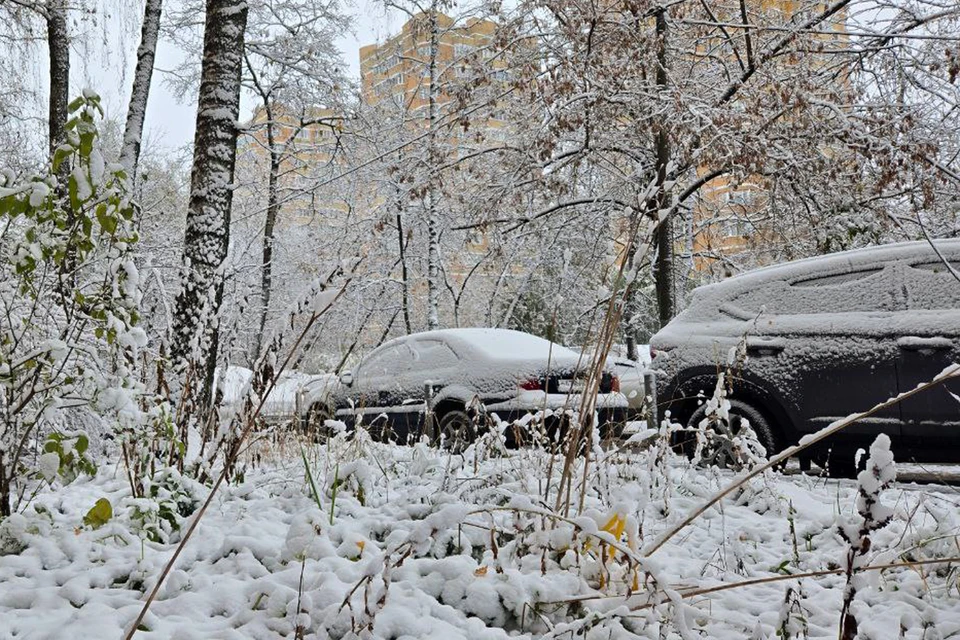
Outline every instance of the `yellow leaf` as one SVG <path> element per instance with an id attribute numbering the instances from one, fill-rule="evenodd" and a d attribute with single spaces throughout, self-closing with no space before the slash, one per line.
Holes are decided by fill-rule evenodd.
<path id="1" fill-rule="evenodd" d="M 83 524 L 89 526 L 94 529 L 98 529 L 105 524 L 111 519 L 113 514 L 110 502 L 105 498 L 100 498 L 84 517 Z"/>
<path id="2" fill-rule="evenodd" d="M 482 577 L 486 575 L 488 570 L 488 566 L 480 566 L 482 567 L 478 567 L 474 572 L 474 575 L 478 577 Z"/>
<path id="3" fill-rule="evenodd" d="M 615 513 L 610 519 L 601 529 L 611 534 L 615 540 L 619 541 L 623 534 L 626 524 L 626 518 L 617 513 Z"/>

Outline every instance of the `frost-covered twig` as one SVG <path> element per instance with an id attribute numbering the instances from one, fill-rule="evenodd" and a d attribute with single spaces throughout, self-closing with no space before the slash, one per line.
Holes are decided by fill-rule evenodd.
<path id="1" fill-rule="evenodd" d="M 880 502 L 880 493 L 896 480 L 896 468 L 890 446 L 890 437 L 881 433 L 870 447 L 870 456 L 865 470 L 861 471 L 858 477 L 857 517 L 846 523 L 840 527 L 840 534 L 849 544 L 845 561 L 846 584 L 844 590 L 844 597 L 840 618 L 840 640 L 854 640 L 857 634 L 857 619 L 850 609 L 860 585 L 859 573 L 872 546 L 870 534 L 888 524 L 893 515 L 893 509 Z"/>

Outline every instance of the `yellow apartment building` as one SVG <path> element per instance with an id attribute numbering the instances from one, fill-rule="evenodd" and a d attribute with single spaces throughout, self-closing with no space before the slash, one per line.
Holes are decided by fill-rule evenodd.
<path id="1" fill-rule="evenodd" d="M 764 261 L 763 247 L 777 241 L 773 236 L 768 220 L 772 217 L 769 181 L 757 174 L 737 181 L 727 176 L 721 176 L 707 182 L 700 191 L 693 213 L 690 243 L 693 254 L 692 264 L 695 271 L 716 277 L 728 275 L 729 266 L 724 262 L 726 257 L 737 259 L 744 258 L 750 252 L 749 266 Z M 795 0 L 755 0 L 747 3 L 748 8 L 755 7 L 757 12 L 777 15 L 775 22 L 786 24 L 801 9 L 811 5 Z M 845 34 L 846 12 L 842 11 L 820 27 L 825 33 L 817 36 L 824 46 L 839 49 L 849 46 L 849 36 Z M 849 74 L 841 72 L 835 80 L 835 86 L 823 88 L 849 92 L 851 87 Z M 730 4 L 731 15 L 717 14 L 717 21 L 738 25 L 742 20 L 737 7 Z M 716 42 L 702 43 L 699 48 L 703 50 L 715 47 L 721 49 L 719 36 Z M 796 54 L 783 57 L 783 64 L 788 65 L 797 63 Z M 702 166 L 697 169 L 697 176 L 703 176 L 710 168 Z M 829 143 L 824 142 L 823 153 L 832 153 Z"/>

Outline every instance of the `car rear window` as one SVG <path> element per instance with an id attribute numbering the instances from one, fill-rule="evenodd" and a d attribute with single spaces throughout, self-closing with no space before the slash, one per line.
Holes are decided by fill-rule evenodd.
<path id="1" fill-rule="evenodd" d="M 924 310 L 931 310 L 960 309 L 960 283 L 954 273 L 941 261 L 907 266 L 904 275 L 904 283 L 907 296 L 907 305 L 909 309 Z M 955 262 L 951 265 L 956 273 L 960 273 L 960 262 Z"/>
<path id="2" fill-rule="evenodd" d="M 874 269 L 853 272 L 828 274 L 796 280 L 792 282 L 780 281 L 768 282 L 741 294 L 732 301 L 735 306 L 752 313 L 759 313 L 761 309 L 770 314 L 785 315 L 879 311 L 892 311 L 895 307 L 895 295 L 887 269 Z"/>

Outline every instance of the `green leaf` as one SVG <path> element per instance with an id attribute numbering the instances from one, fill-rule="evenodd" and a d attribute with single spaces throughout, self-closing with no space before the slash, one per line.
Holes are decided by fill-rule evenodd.
<path id="1" fill-rule="evenodd" d="M 94 529 L 98 529 L 109 521 L 112 517 L 113 513 L 111 503 L 105 498 L 100 498 L 83 519 L 83 524 L 89 526 Z"/>
<path id="2" fill-rule="evenodd" d="M 101 227 L 107 234 L 112 235 L 116 232 L 118 221 L 116 218 L 108 214 L 106 205 L 102 203 L 97 207 L 96 214 L 97 219 Z"/>
<path id="3" fill-rule="evenodd" d="M 72 174 L 68 181 L 68 191 L 71 209 L 75 211 L 79 210 L 81 203 L 78 196 L 78 187 L 76 179 Z"/>
<path id="4" fill-rule="evenodd" d="M 68 108 L 69 112 L 73 112 L 79 109 L 85 102 L 84 96 L 79 96 L 69 103 Z"/>
<path id="5" fill-rule="evenodd" d="M 65 146 L 60 146 L 55 151 L 53 161 L 53 170 L 55 174 L 57 172 L 62 162 L 66 160 L 72 154 L 72 148 Z"/>
<path id="6" fill-rule="evenodd" d="M 89 158 L 92 152 L 95 136 L 95 128 L 93 132 L 86 130 L 80 133 L 80 142 L 79 151 L 81 156 L 85 158 Z"/>
<path id="7" fill-rule="evenodd" d="M 78 436 L 78 437 L 74 447 L 78 454 L 82 455 L 87 449 L 89 445 L 89 441 L 87 436 L 82 434 Z"/>
<path id="8" fill-rule="evenodd" d="M 323 508 L 317 488 L 313 478 L 309 463 L 302 445 L 301 446 L 301 454 L 305 469 L 306 475 L 310 485 L 314 499 L 318 507 L 322 513 Z"/>

